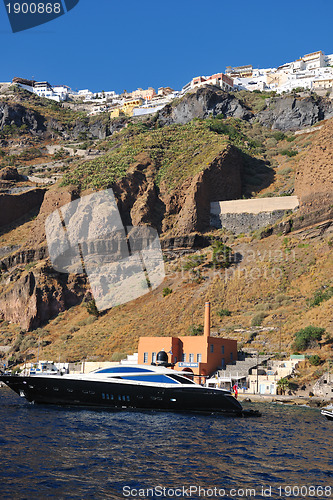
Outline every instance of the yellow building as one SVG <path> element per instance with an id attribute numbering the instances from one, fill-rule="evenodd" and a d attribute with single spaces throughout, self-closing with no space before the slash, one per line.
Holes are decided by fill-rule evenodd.
<path id="1" fill-rule="evenodd" d="M 117 118 L 121 116 L 132 116 L 133 114 L 133 109 L 142 105 L 143 104 L 143 100 L 139 98 L 135 99 L 132 99 L 127 101 L 120 107 L 118 107 L 114 109 L 110 112 L 110 117 L 113 118 Z"/>
<path id="2" fill-rule="evenodd" d="M 123 113 L 127 116 L 132 116 L 133 114 L 133 109 L 142 105 L 143 101 L 141 98 L 136 98 L 138 99 L 133 99 L 128 101 L 124 103 L 121 109 Z"/>
<path id="3" fill-rule="evenodd" d="M 110 113 L 110 117 L 113 118 L 117 118 L 121 116 L 124 116 L 124 114 L 121 108 L 117 108 L 113 110 Z"/>

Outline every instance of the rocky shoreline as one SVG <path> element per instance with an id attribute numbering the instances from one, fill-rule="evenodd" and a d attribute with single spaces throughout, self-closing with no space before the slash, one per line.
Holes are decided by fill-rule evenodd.
<path id="1" fill-rule="evenodd" d="M 320 408 L 328 405 L 331 401 L 331 399 L 325 399 L 316 397 L 304 396 L 290 395 L 272 395 L 250 394 L 238 394 L 238 400 L 241 402 L 259 402 L 278 403 L 288 405 L 302 406 L 306 406 L 314 408 Z"/>

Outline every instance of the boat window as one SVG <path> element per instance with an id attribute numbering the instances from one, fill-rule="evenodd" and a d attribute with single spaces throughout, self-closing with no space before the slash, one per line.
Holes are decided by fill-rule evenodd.
<path id="1" fill-rule="evenodd" d="M 173 379 L 182 384 L 196 384 L 193 381 L 185 377 L 178 375 L 169 375 L 169 377 Z"/>
<path id="2" fill-rule="evenodd" d="M 130 367 L 123 366 L 121 367 L 114 367 L 106 368 L 95 371 L 95 373 L 119 373 L 146 372 L 151 372 L 151 370 L 142 368 Z"/>
<path id="3" fill-rule="evenodd" d="M 129 380 L 145 382 L 160 383 L 171 383 L 173 384 L 178 383 L 174 380 L 173 379 L 173 375 L 157 374 L 147 376 L 143 375 L 137 375 L 120 377 L 124 380 Z"/>

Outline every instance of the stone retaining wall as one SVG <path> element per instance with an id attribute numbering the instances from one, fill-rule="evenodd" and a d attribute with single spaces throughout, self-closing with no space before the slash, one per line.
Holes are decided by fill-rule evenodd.
<path id="1" fill-rule="evenodd" d="M 284 216 L 286 212 L 283 210 L 279 210 L 272 212 L 262 212 L 257 214 L 245 213 L 241 214 L 237 213 L 231 213 L 216 215 L 211 215 L 211 226 L 218 228 L 224 228 L 234 233 L 234 234 L 247 233 L 255 230 L 262 229 L 270 225 L 274 224 Z"/>
<path id="2" fill-rule="evenodd" d="M 211 203 L 210 224 L 216 228 L 224 228 L 236 234 L 245 233 L 261 229 L 274 224 L 282 218 L 289 212 L 298 208 L 299 205 L 297 196 L 291 196 L 287 197 L 280 197 L 262 198 L 246 200 L 237 200 Z"/>

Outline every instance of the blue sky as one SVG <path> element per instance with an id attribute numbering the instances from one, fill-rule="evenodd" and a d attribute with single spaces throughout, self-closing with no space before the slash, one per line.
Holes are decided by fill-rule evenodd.
<path id="1" fill-rule="evenodd" d="M 13 34 L 2 1 L 0 5 L 0 40 L 1 52 L 0 81 L 9 81 L 15 76 L 49 81 L 53 84 L 65 83 L 76 89 L 131 91 L 137 88 L 169 86 L 178 90 L 194 76 L 211 74 L 225 70 L 226 65 L 237 65 L 252 64 L 256 67 L 274 67 L 297 58 L 306 53 L 322 49 L 327 54 L 333 53 L 332 21 L 333 13 L 333 0 L 282 0 L 278 2 L 238 0 L 181 0 L 157 3 L 150 0 L 119 2 L 115 0 L 80 0 L 78 5 L 65 15 L 39 27 Z"/>

